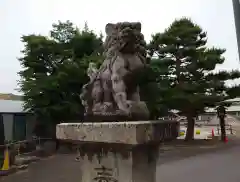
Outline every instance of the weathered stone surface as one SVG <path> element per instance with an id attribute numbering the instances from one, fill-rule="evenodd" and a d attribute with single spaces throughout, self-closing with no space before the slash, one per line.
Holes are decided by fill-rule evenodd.
<path id="1" fill-rule="evenodd" d="M 179 123 L 176 121 L 128 121 L 126 122 L 112 122 L 90 123 L 64 123 L 57 125 L 56 134 L 58 139 L 69 141 L 74 143 L 78 143 L 79 155 L 77 158 L 81 165 L 81 169 L 82 179 L 78 179 L 81 181 L 90 181 L 123 182 L 156 182 L 156 163 L 159 152 L 159 145 L 162 141 L 177 139 L 179 128 Z"/>
<path id="2" fill-rule="evenodd" d="M 102 156 L 100 161 L 95 155 L 92 160 L 93 161 L 89 161 L 87 155 L 80 159 L 82 175 L 82 181 L 89 181 L 124 182 L 156 182 L 156 163 L 157 161 L 155 157 L 150 163 L 146 154 L 139 150 L 134 150 L 128 158 L 124 158 L 118 153 L 109 153 L 105 156 Z"/>
<path id="3" fill-rule="evenodd" d="M 145 102 L 141 100 L 139 90 L 139 84 L 136 78 L 147 66 L 146 55 L 146 43 L 143 35 L 141 32 L 141 23 L 137 22 L 122 22 L 114 24 L 108 23 L 105 28 L 107 37 L 105 43 L 105 58 L 99 69 L 97 69 L 95 63 L 90 63 L 87 72 L 90 79 L 89 83 L 83 86 L 82 93 L 80 97 L 85 108 L 86 121 L 96 122 L 99 118 L 102 121 L 109 121 L 109 118 L 115 117 L 115 119 L 123 118 L 126 120 L 144 120 L 149 118 L 149 112 Z"/>
<path id="4" fill-rule="evenodd" d="M 143 144 L 149 142 L 160 142 L 166 140 L 174 139 L 177 137 L 179 129 L 179 123 L 176 121 L 139 121 L 133 122 L 128 121 L 126 122 L 114 122 L 92 123 L 64 123 L 57 125 L 56 134 L 57 138 L 63 140 L 68 140 L 86 142 L 97 142 L 116 143 L 133 144 L 131 145 L 139 144 Z"/>

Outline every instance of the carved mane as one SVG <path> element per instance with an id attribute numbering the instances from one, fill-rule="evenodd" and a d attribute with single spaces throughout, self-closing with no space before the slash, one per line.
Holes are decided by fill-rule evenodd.
<path id="1" fill-rule="evenodd" d="M 124 23 L 110 24 L 110 23 L 106 25 L 105 29 L 107 37 L 106 38 L 104 45 L 106 58 L 112 57 L 118 52 L 124 54 L 126 53 L 137 54 L 141 57 L 145 59 L 146 55 L 146 42 L 145 42 L 143 34 L 141 32 L 141 23 L 137 22 L 136 23 L 122 22 Z"/>

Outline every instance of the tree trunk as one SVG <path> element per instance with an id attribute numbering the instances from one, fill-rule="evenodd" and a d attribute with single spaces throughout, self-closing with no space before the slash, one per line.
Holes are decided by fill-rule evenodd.
<path id="1" fill-rule="evenodd" d="M 194 140 L 194 132 L 195 120 L 193 116 L 192 115 L 188 115 L 187 118 L 187 129 L 185 139 L 185 141 L 189 141 Z"/>
<path id="2" fill-rule="evenodd" d="M 226 136 L 225 123 L 225 117 L 224 116 L 220 116 L 219 118 L 220 120 L 221 134 L 221 139 L 224 143 Z"/>
<path id="3" fill-rule="evenodd" d="M 176 62 L 176 73 L 178 84 L 181 85 L 181 81 L 180 77 L 181 71 L 180 69 L 181 63 L 180 59 L 177 59 Z"/>

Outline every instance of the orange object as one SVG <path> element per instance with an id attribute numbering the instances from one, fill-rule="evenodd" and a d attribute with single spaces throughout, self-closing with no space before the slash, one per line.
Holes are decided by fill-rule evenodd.
<path id="1" fill-rule="evenodd" d="M 212 137 L 214 137 L 215 136 L 213 127 L 212 129 Z"/>

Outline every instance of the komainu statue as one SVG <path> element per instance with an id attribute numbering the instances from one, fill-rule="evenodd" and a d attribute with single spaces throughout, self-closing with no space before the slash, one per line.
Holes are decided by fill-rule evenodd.
<path id="1" fill-rule="evenodd" d="M 86 120 L 101 121 L 139 120 L 149 119 L 149 112 L 145 103 L 146 102 L 141 101 L 139 91 L 139 87 L 136 81 L 137 76 L 146 66 L 146 44 L 142 33 L 141 32 L 141 23 L 121 22 L 123 23 L 111 24 L 107 24 L 105 29 L 107 37 L 105 43 L 105 59 L 98 70 L 93 62 L 89 64 L 88 73 L 90 80 L 83 88 L 82 93 L 80 97 L 85 108 L 85 114 Z"/>

